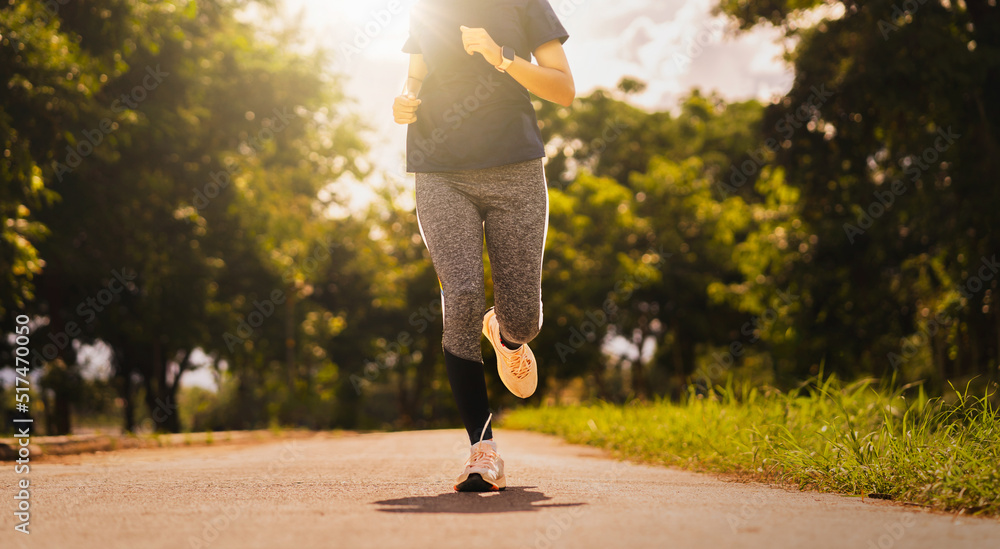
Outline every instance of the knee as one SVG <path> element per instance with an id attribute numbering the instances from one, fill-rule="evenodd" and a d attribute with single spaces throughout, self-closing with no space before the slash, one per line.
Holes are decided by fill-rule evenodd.
<path id="1" fill-rule="evenodd" d="M 536 315 L 530 315 L 507 322 L 501 322 L 501 331 L 504 337 L 514 343 L 527 343 L 534 339 L 540 331 L 542 322 L 541 311 Z"/>
<path id="2" fill-rule="evenodd" d="M 469 318 L 481 315 L 485 300 L 484 288 L 471 282 L 452 285 L 444 289 L 442 305 L 445 315 L 457 318 Z"/>

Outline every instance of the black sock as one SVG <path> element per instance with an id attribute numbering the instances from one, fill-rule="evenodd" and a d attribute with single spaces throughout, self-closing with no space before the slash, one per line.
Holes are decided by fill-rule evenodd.
<path id="1" fill-rule="evenodd" d="M 516 350 L 521 347 L 522 344 L 518 343 L 513 343 L 507 340 L 503 335 L 501 330 L 500 335 L 502 344 L 507 348 L 511 350 Z"/>
<path id="2" fill-rule="evenodd" d="M 485 376 L 484 364 L 480 361 L 474 361 L 455 356 L 444 348 L 446 369 L 453 395 L 472 444 L 479 442 L 482 432 L 490 413 Z M 482 439 L 487 440 L 492 438 L 492 426 L 488 425 Z"/>

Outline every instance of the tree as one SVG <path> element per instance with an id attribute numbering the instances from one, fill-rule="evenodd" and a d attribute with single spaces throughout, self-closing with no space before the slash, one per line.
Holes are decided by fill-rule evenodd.
<path id="1" fill-rule="evenodd" d="M 2 7 L 5 38 L 18 52 L 1 58 L 7 85 L 16 91 L 4 109 L 18 108 L 17 117 L 7 116 L 18 155 L 30 150 L 34 164 L 17 173 L 11 196 L 26 196 L 41 204 L 34 212 L 20 205 L 14 212 L 23 222 L 4 224 L 19 235 L 48 229 L 52 236 L 36 246 L 38 261 L 24 240 L 16 238 L 20 282 L 45 264 L 36 284 L 41 290 L 32 305 L 44 326 L 36 336 L 54 342 L 43 359 L 75 368 L 75 344 L 104 340 L 112 346 L 126 429 L 133 429 L 137 383 L 158 430 L 175 431 L 179 428 L 175 401 L 179 382 L 195 349 L 203 348 L 216 363 L 240 357 L 225 335 L 258 314 L 257 303 L 267 311 L 264 330 L 280 325 L 279 346 L 260 349 L 251 362 L 264 366 L 275 356 L 284 360 L 290 385 L 295 386 L 298 333 L 312 309 L 295 305 L 309 285 L 305 267 L 327 224 L 315 201 L 320 188 L 348 172 L 364 175 L 353 160 L 363 151 L 357 121 L 335 108 L 344 99 L 337 80 L 323 70 L 323 57 L 288 53 L 293 33 L 265 34 L 235 17 L 246 2 L 207 1 L 193 2 L 80 2 L 50 10 L 41 1 Z M 54 432 L 68 432 L 71 384 L 56 384 Z M 253 325 L 240 343 L 250 343 L 264 332 Z M 278 312 L 274 291 L 287 306 Z M 31 297 L 28 286 L 17 295 Z"/>
<path id="2" fill-rule="evenodd" d="M 803 306 L 793 321 L 803 336 L 794 357 L 794 374 L 801 375 L 823 362 L 828 370 L 847 374 L 900 372 L 909 379 L 932 376 L 939 383 L 962 376 L 995 372 L 1000 346 L 998 314 L 993 299 L 998 282 L 979 277 L 980 267 L 989 275 L 997 243 L 992 221 L 1000 198 L 995 184 L 1000 111 L 988 100 L 1000 91 L 1000 19 L 991 3 L 978 0 L 955 4 L 923 3 L 901 7 L 889 1 L 838 3 L 844 15 L 825 18 L 809 28 L 794 25 L 795 12 L 820 2 L 722 3 L 720 7 L 746 29 L 764 21 L 782 25 L 799 41 L 794 54 L 796 81 L 785 99 L 767 110 L 762 137 L 778 141 L 771 163 L 784 169 L 788 183 L 801 192 L 797 213 L 779 226 L 760 228 L 801 235 L 806 239 L 788 238 L 785 253 L 771 255 L 772 261 L 748 276 L 766 276 L 775 287 L 794 285 L 801 289 Z"/>

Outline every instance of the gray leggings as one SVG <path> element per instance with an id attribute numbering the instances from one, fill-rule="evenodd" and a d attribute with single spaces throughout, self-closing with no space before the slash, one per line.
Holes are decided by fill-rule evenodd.
<path id="1" fill-rule="evenodd" d="M 492 272 L 495 310 L 504 338 L 513 343 L 526 343 L 536 336 L 542 324 L 541 281 L 542 259 L 548 220 L 548 197 L 542 159 L 531 160 L 481 169 L 415 174 L 417 216 L 422 237 L 430 253 L 442 290 L 443 328 L 443 347 L 455 356 L 471 360 L 482 361 L 480 344 L 485 301 L 484 265 L 482 257 L 484 234 Z"/>

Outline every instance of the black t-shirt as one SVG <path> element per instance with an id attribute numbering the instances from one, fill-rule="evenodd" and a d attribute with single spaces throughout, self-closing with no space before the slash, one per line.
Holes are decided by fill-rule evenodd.
<path id="1" fill-rule="evenodd" d="M 544 157 L 545 153 L 535 113 L 528 91 L 508 74 L 500 72 L 479 54 L 468 56 L 463 47 L 460 26 L 485 29 L 499 46 L 512 46 L 518 57 L 531 60 L 533 51 L 546 42 L 557 39 L 563 44 L 568 38 L 568 34 L 547 0 L 421 0 L 412 9 L 410 16 L 410 36 L 401 50 L 407 53 L 422 54 L 428 70 L 418 97 L 422 102 L 417 111 L 417 121 L 407 127 L 407 172 L 434 172 L 485 168 Z"/>

